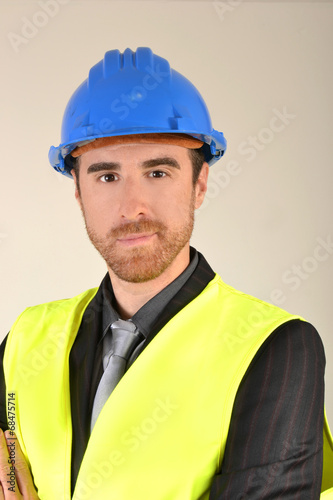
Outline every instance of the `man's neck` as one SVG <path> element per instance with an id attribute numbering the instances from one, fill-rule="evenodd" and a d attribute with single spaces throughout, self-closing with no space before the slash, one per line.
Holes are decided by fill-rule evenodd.
<path id="1" fill-rule="evenodd" d="M 123 319 L 131 318 L 141 307 L 178 277 L 186 268 L 190 262 L 189 251 L 189 245 L 186 245 L 166 270 L 159 276 L 155 279 L 140 283 L 135 283 L 124 281 L 117 277 L 109 267 L 108 270 L 117 304 L 117 308 L 119 313 Z"/>

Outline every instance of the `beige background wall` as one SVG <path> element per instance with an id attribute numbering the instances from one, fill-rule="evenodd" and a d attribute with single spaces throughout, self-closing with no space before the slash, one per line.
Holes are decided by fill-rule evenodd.
<path id="1" fill-rule="evenodd" d="M 303 315 L 317 327 L 325 344 L 328 365 L 326 378 L 328 414 L 333 427 L 333 351 L 332 328 L 333 262 L 332 192 L 333 40 L 333 2 L 253 2 L 231 0 L 227 2 L 174 1 L 153 1 L 51 0 L 29 1 L 1 0 L 0 12 L 1 40 L 1 101 L 0 270 L 2 334 L 6 334 L 16 316 L 28 305 L 70 296 L 99 283 L 105 272 L 104 264 L 87 239 L 73 195 L 72 181 L 52 171 L 47 159 L 49 146 L 59 144 L 62 113 L 72 91 L 86 78 L 88 70 L 108 49 L 147 46 L 170 61 L 173 67 L 187 76 L 201 91 L 211 111 L 214 127 L 225 132 L 228 142 L 226 157 L 213 167 L 207 201 L 198 215 L 193 242 L 228 283 L 244 291 L 280 305 L 291 312 Z"/>

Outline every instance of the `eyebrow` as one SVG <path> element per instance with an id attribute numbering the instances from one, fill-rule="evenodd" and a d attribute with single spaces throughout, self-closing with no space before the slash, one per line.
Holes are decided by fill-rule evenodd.
<path id="1" fill-rule="evenodd" d="M 112 170 L 115 171 L 119 171 L 121 167 L 119 163 L 113 162 L 99 162 L 97 163 L 92 164 L 88 167 L 87 172 L 88 174 L 97 172 L 102 171 Z"/>
<path id="2" fill-rule="evenodd" d="M 161 165 L 167 165 L 173 167 L 177 169 L 181 169 L 179 164 L 174 158 L 170 157 L 159 157 L 157 158 L 156 158 L 144 161 L 141 165 L 142 168 L 150 168 L 155 167 Z"/>
<path id="3" fill-rule="evenodd" d="M 180 170 L 180 166 L 178 162 L 174 158 L 170 157 L 160 157 L 151 159 L 141 162 L 140 167 L 143 169 L 147 169 L 155 167 L 162 165 L 167 165 Z M 108 170 L 117 171 L 121 171 L 121 164 L 116 162 L 99 162 L 90 165 L 87 170 L 87 174 L 103 171 L 110 171 Z"/>

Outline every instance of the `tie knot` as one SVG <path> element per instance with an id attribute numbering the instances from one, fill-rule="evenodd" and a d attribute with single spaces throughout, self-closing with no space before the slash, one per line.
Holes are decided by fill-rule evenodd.
<path id="1" fill-rule="evenodd" d="M 119 319 L 111 324 L 111 327 L 112 331 L 116 331 L 117 329 L 121 329 L 126 331 L 134 333 L 137 329 L 136 325 L 130 320 L 125 320 Z"/>
<path id="2" fill-rule="evenodd" d="M 116 320 L 111 326 L 112 333 L 111 352 L 110 354 L 124 358 L 126 360 L 128 360 L 131 354 L 141 340 L 140 333 L 134 323 L 130 321 L 120 320 Z"/>

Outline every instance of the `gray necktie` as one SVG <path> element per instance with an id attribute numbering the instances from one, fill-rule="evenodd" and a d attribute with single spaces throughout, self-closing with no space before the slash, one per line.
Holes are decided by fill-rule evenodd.
<path id="1" fill-rule="evenodd" d="M 134 324 L 130 321 L 118 320 L 113 323 L 110 328 L 112 329 L 111 346 L 109 352 L 104 356 L 103 361 L 104 373 L 101 379 L 95 396 L 92 413 L 91 424 L 91 432 L 93 428 L 101 410 L 112 392 L 124 374 L 125 373 L 127 361 L 135 348 L 142 340 L 142 336 Z M 105 335 L 111 335 L 110 331 Z"/>

